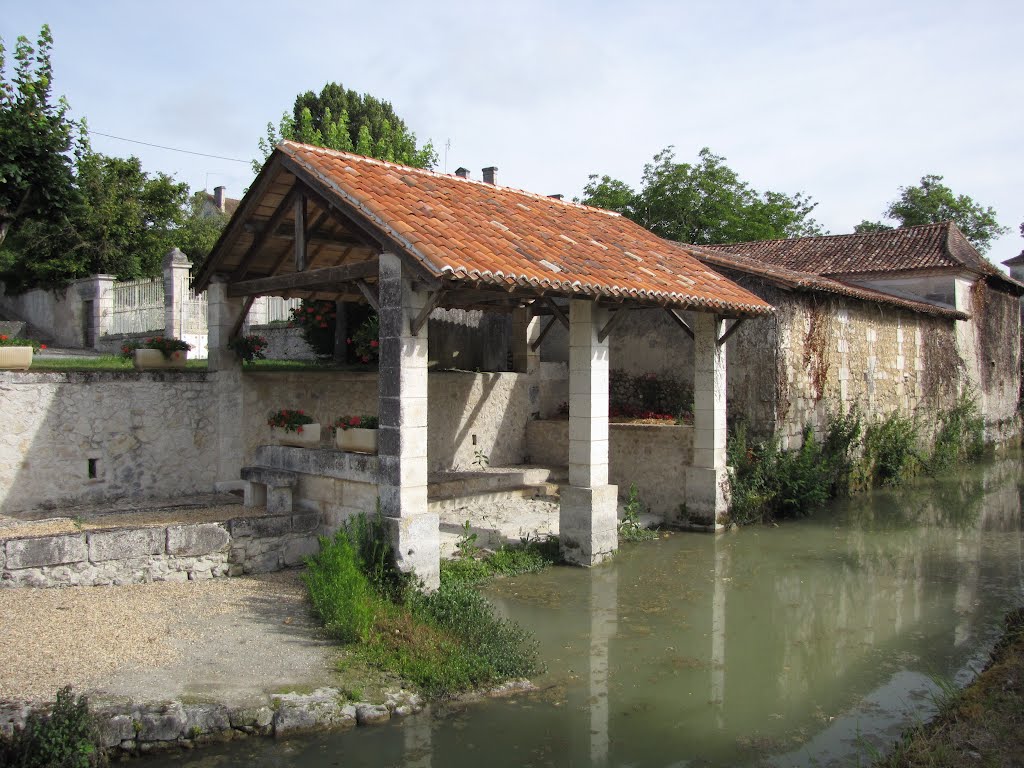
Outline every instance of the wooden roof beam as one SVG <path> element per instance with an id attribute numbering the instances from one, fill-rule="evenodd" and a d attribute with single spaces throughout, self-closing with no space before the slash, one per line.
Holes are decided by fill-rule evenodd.
<path id="1" fill-rule="evenodd" d="M 273 231 L 283 220 L 292 207 L 300 191 L 298 182 L 292 187 L 272 214 L 263 232 L 255 237 L 253 242 L 240 261 L 238 267 L 232 274 L 231 280 L 236 282 L 246 276 L 253 260 L 269 238 L 269 233 Z"/>
<path id="2" fill-rule="evenodd" d="M 245 281 L 229 283 L 227 291 L 229 297 L 237 297 L 293 290 L 305 290 L 316 291 L 340 283 L 352 282 L 370 277 L 377 277 L 379 268 L 377 258 L 355 263 L 272 276 Z"/>

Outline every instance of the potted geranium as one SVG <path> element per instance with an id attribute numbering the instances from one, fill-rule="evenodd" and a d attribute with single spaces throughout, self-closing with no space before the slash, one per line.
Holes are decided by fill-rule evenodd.
<path id="1" fill-rule="evenodd" d="M 144 340 L 141 346 L 132 350 L 134 364 L 137 369 L 164 368 L 184 368 L 187 360 L 187 354 L 192 346 L 183 340 L 174 337 L 154 336 Z"/>
<path id="2" fill-rule="evenodd" d="M 36 340 L 0 334 L 0 369 L 17 370 L 26 370 L 30 367 L 34 352 L 47 347 Z"/>
<path id="3" fill-rule="evenodd" d="M 320 424 L 302 410 L 290 409 L 281 409 L 271 415 L 267 422 L 271 429 L 271 436 L 282 444 L 304 447 L 319 445 L 321 433 Z"/>
<path id="4" fill-rule="evenodd" d="M 353 347 L 356 358 L 363 364 L 371 364 L 379 361 L 379 318 L 378 314 L 371 314 L 347 341 L 347 344 Z"/>
<path id="5" fill-rule="evenodd" d="M 335 443 L 338 449 L 345 451 L 376 454 L 378 449 L 378 442 L 377 438 L 379 421 L 377 416 L 361 415 L 363 416 L 343 416 L 336 420 L 332 425 L 335 435 Z"/>
<path id="6" fill-rule="evenodd" d="M 255 334 L 249 334 L 244 336 L 236 337 L 230 340 L 228 344 L 229 348 L 233 350 L 244 363 L 250 363 L 254 360 L 259 359 L 265 359 L 265 351 L 268 346 L 268 341 L 265 337 Z"/>

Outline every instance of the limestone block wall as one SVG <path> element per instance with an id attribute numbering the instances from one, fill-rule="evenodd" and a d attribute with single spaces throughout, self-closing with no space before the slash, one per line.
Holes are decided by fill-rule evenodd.
<path id="1" fill-rule="evenodd" d="M 267 359 L 282 360 L 314 360 L 316 356 L 303 337 L 301 329 L 283 324 L 270 324 L 266 325 L 253 325 L 249 327 L 249 333 L 257 334 L 267 338 L 268 346 L 264 354 Z"/>
<path id="2" fill-rule="evenodd" d="M 301 564 L 304 558 L 319 551 L 317 535 L 320 530 L 321 518 L 317 513 L 300 512 L 287 515 L 235 518 L 226 522 L 93 530 L 76 533 L 11 538 L 0 542 L 0 587 L 100 586 L 161 581 L 182 581 L 274 571 Z"/>
<path id="3" fill-rule="evenodd" d="M 0 372 L 0 513 L 9 514 L 34 508 L 124 498 L 164 497 L 210 491 L 216 478 L 215 400 L 206 371 L 190 371 L 33 373 Z"/>
<path id="4" fill-rule="evenodd" d="M 693 456 L 693 427 L 684 425 L 672 426 L 613 423 L 609 425 L 609 482 L 618 486 L 619 499 L 625 499 L 628 495 L 631 483 L 636 483 L 641 500 L 655 513 L 666 516 L 666 521 L 675 522 L 686 497 L 686 474 L 684 468 L 691 465 Z M 569 449 L 568 420 L 530 420 L 527 429 L 528 458 L 531 463 L 557 467 L 568 465 Z"/>
<path id="5" fill-rule="evenodd" d="M 478 449 L 486 455 L 492 465 L 520 464 L 525 453 L 526 425 L 533 413 L 540 410 L 540 390 L 536 377 L 518 373 L 479 373 L 445 371 L 429 373 L 428 454 L 431 471 L 472 467 Z M 295 371 L 291 372 L 245 372 L 242 377 L 244 425 L 243 438 L 245 462 L 251 464 L 258 446 L 271 442 L 267 417 L 279 408 L 303 409 L 322 424 L 329 424 L 342 415 L 377 414 L 377 373 Z M 330 445 L 331 435 L 323 429 L 324 445 Z"/>

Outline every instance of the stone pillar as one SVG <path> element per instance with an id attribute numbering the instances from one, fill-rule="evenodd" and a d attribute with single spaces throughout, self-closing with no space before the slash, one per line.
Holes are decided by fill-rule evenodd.
<path id="1" fill-rule="evenodd" d="M 402 571 L 414 571 L 427 590 L 435 590 L 439 585 L 440 550 L 438 514 L 428 512 L 427 497 L 428 351 L 428 323 L 424 323 L 416 336 L 412 334 L 411 325 L 429 299 L 425 291 L 414 290 L 410 276 L 397 255 L 385 252 L 380 257 L 378 294 L 380 310 L 378 459 L 380 470 L 379 492 L 382 512 L 390 528 L 398 566 Z"/>
<path id="2" fill-rule="evenodd" d="M 563 557 L 569 562 L 590 567 L 604 560 L 617 549 L 617 487 L 608 483 L 608 394 L 609 360 L 608 338 L 599 343 L 597 337 L 609 314 L 590 300 L 575 299 L 570 302 L 569 429 L 569 483 L 560 489 L 560 540 Z"/>
<path id="3" fill-rule="evenodd" d="M 183 304 L 188 298 L 190 273 L 192 264 L 184 253 L 177 248 L 173 248 L 165 257 L 163 264 L 163 273 L 165 312 L 165 320 L 164 335 L 170 337 L 183 338 L 185 334 Z"/>
<path id="4" fill-rule="evenodd" d="M 965 365 L 964 376 L 959 377 L 957 393 L 963 393 L 968 386 L 975 391 L 982 416 L 986 414 L 985 392 L 980 386 L 980 377 L 978 347 L 976 330 L 977 326 L 976 321 L 973 317 L 975 313 L 972 304 L 971 295 L 975 280 L 958 277 L 954 281 L 954 294 L 955 308 L 972 316 L 972 320 L 962 321 L 955 321 L 955 334 L 957 350 Z"/>
<path id="5" fill-rule="evenodd" d="M 99 274 L 77 281 L 76 286 L 79 297 L 85 302 L 92 302 L 85 305 L 91 313 L 91 317 L 85 319 L 85 323 L 92 329 L 93 336 L 91 348 L 98 350 L 102 347 L 100 341 L 103 336 L 110 334 L 113 322 L 114 296 L 114 284 L 117 278 L 112 275 Z M 88 347 L 89 339 L 83 339 L 83 345 Z"/>
<path id="6" fill-rule="evenodd" d="M 524 373 L 534 373 L 539 369 L 540 359 L 539 349 L 535 351 L 530 347 L 540 335 L 540 317 L 530 317 L 530 309 L 527 307 L 514 310 L 512 318 L 511 342 L 513 363 L 512 371 Z"/>
<path id="7" fill-rule="evenodd" d="M 224 488 L 230 488 L 239 482 L 244 450 L 243 429 L 243 403 L 241 362 L 236 354 L 227 347 L 229 337 L 243 309 L 243 300 L 227 298 L 226 285 L 223 278 L 215 277 L 207 288 L 208 306 L 208 369 L 214 377 L 214 392 L 217 403 L 215 410 L 218 448 L 217 484 Z"/>
<path id="8" fill-rule="evenodd" d="M 720 529 L 728 510 L 726 452 L 726 345 L 717 345 L 717 339 L 722 335 L 724 323 L 718 316 L 706 313 L 694 313 L 692 325 L 694 336 L 694 422 L 693 465 L 687 468 L 687 509 L 690 520 L 694 525 Z"/>

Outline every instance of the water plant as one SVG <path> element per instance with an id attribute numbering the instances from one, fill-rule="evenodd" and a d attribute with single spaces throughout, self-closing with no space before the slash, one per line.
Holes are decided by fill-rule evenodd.
<path id="1" fill-rule="evenodd" d="M 631 483 L 628 497 L 623 508 L 623 516 L 618 525 L 618 535 L 621 540 L 635 542 L 652 540 L 658 538 L 658 531 L 647 529 L 640 523 L 639 514 L 644 510 L 644 506 L 639 496 L 639 492 L 635 483 Z"/>
<path id="2" fill-rule="evenodd" d="M 965 391 L 952 408 L 939 414 L 934 443 L 928 465 L 929 472 L 938 472 L 960 463 L 977 459 L 984 453 L 984 420 L 980 414 L 976 397 L 971 391 Z"/>

